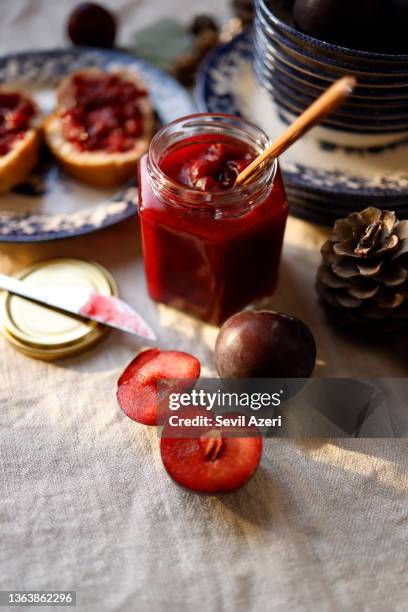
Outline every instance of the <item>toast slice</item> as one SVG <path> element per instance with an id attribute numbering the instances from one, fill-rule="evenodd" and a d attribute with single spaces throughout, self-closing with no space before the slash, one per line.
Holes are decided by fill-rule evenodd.
<path id="1" fill-rule="evenodd" d="M 3 85 L 0 89 L 0 193 L 6 193 L 25 179 L 36 165 L 39 158 L 41 141 L 40 120 L 40 115 L 37 107 L 27 94 Z"/>
<path id="2" fill-rule="evenodd" d="M 74 72 L 63 80 L 57 92 L 57 111 L 45 121 L 44 128 L 46 142 L 54 155 L 65 172 L 80 181 L 94 186 L 105 187 L 117 186 L 136 175 L 137 161 L 147 151 L 154 128 L 154 112 L 146 88 L 138 75 L 130 71 L 121 70 L 108 73 L 96 68 L 88 68 Z"/>

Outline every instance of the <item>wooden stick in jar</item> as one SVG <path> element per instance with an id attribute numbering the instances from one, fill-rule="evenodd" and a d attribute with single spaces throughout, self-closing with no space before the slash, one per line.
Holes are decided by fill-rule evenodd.
<path id="1" fill-rule="evenodd" d="M 336 81 L 309 107 L 292 123 L 284 133 L 273 142 L 270 146 L 251 162 L 238 176 L 235 182 L 235 186 L 239 186 L 249 181 L 251 176 L 256 172 L 261 164 L 269 158 L 276 158 L 284 152 L 311 128 L 340 106 L 343 102 L 352 92 L 357 84 L 357 80 L 351 76 L 346 76 Z"/>

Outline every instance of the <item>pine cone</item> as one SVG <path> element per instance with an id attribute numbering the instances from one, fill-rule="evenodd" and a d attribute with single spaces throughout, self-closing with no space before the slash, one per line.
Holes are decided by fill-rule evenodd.
<path id="1" fill-rule="evenodd" d="M 333 234 L 321 249 L 323 260 L 317 275 L 317 289 L 321 299 L 330 314 L 337 323 L 351 327 L 363 333 L 391 332 L 408 325 L 408 221 L 398 221 L 394 212 L 370 207 L 358 213 L 352 213 L 347 218 L 336 221 Z"/>

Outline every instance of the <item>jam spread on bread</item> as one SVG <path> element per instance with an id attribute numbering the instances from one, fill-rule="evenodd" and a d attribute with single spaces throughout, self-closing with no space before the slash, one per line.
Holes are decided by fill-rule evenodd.
<path id="1" fill-rule="evenodd" d="M 30 127 L 30 123 L 36 112 L 34 104 L 25 98 L 20 94 L 16 92 L 0 92 L 0 157 L 8 154 L 12 148 L 16 140 L 22 139 L 27 131 Z"/>
<path id="2" fill-rule="evenodd" d="M 121 153 L 129 151 L 134 147 L 136 142 L 143 134 L 144 117 L 140 105 L 140 99 L 147 96 L 147 92 L 139 87 L 134 83 L 116 74 L 85 75 L 79 74 L 73 77 L 71 85 L 72 89 L 72 104 L 60 112 L 63 125 L 63 137 L 68 141 L 80 152 L 92 152 Z"/>

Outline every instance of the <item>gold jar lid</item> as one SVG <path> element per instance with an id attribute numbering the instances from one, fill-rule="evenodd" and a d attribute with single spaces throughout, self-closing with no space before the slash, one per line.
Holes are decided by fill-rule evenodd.
<path id="1" fill-rule="evenodd" d="M 66 315 L 11 294 L 4 292 L 0 307 L 1 331 L 4 336 L 16 349 L 29 356 L 49 361 L 64 358 L 83 351 L 97 342 L 106 335 L 108 328 L 93 321 L 86 321 Z M 78 259 L 63 258 L 39 262 L 20 272 L 15 276 L 24 282 L 55 287 L 57 292 L 59 287 L 75 285 L 103 295 L 118 295 L 116 283 L 110 273 L 97 263 Z"/>

